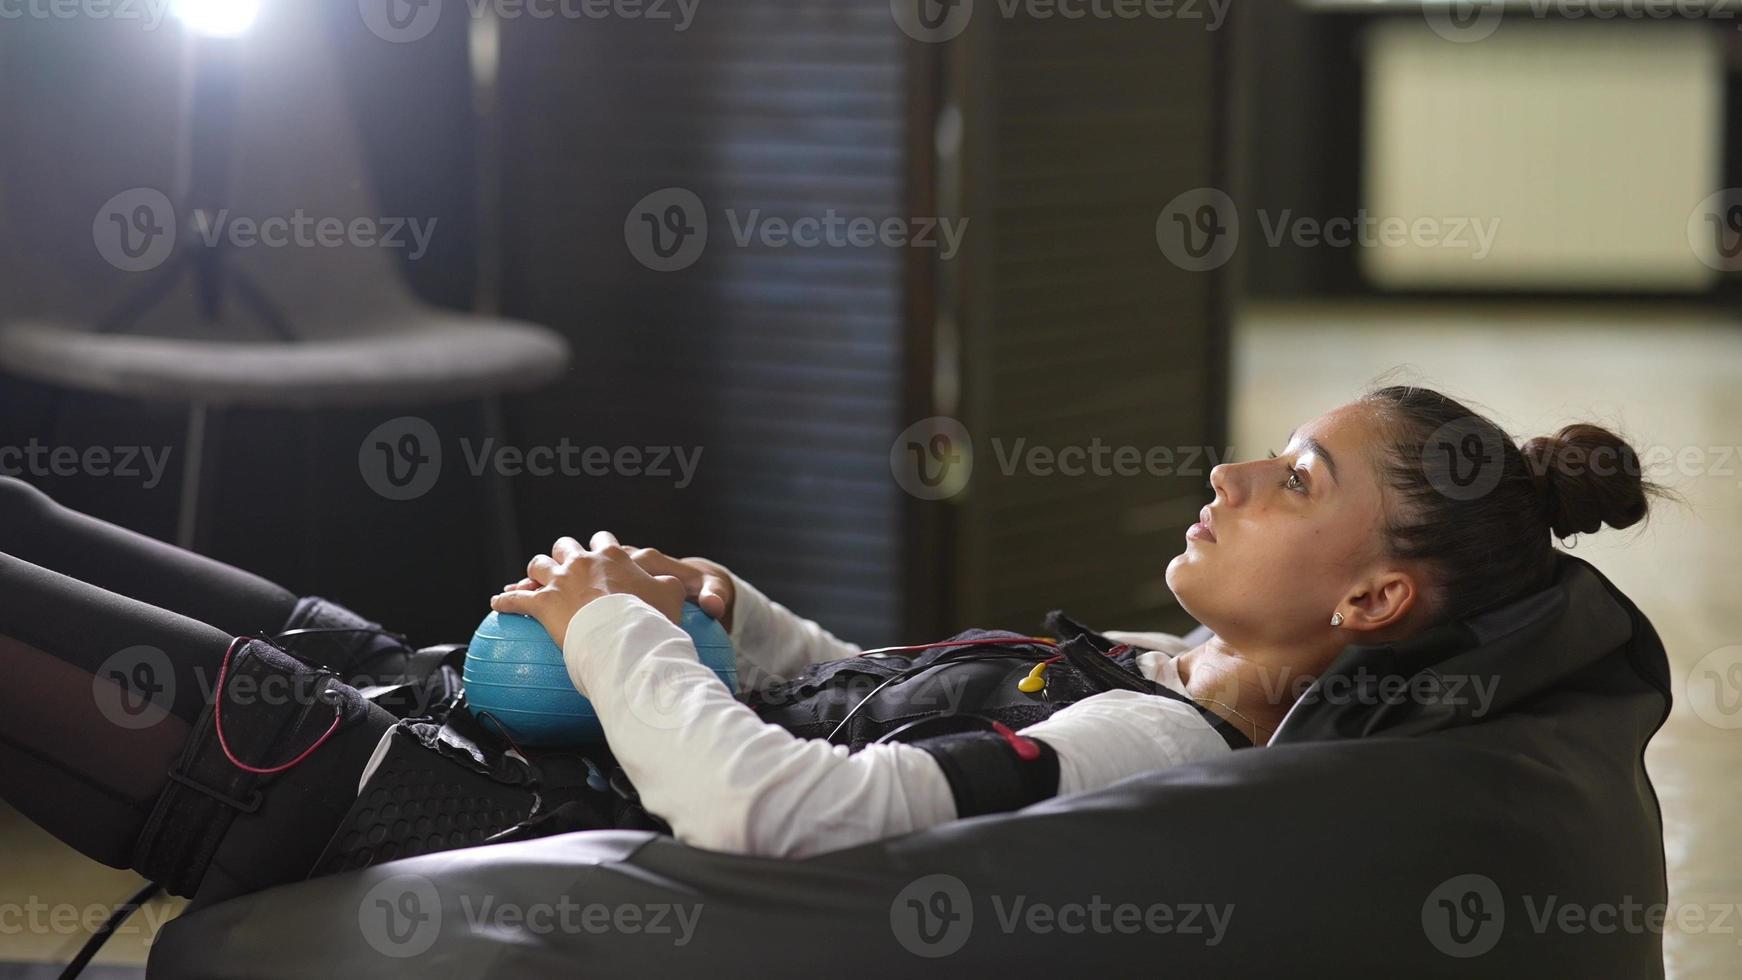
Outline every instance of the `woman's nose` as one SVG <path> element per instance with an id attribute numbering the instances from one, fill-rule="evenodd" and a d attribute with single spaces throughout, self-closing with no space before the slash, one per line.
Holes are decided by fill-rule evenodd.
<path id="1" fill-rule="evenodd" d="M 1224 463 L 1213 467 L 1210 473 L 1210 483 L 1216 494 L 1217 498 L 1227 506 L 1237 506 L 1242 503 L 1249 492 L 1252 470 L 1259 464 L 1259 460 L 1246 463 Z"/>
<path id="2" fill-rule="evenodd" d="M 1231 503 L 1233 495 L 1233 485 L 1236 481 L 1233 466 L 1225 463 L 1214 466 L 1210 472 L 1209 482 L 1217 498 Z"/>

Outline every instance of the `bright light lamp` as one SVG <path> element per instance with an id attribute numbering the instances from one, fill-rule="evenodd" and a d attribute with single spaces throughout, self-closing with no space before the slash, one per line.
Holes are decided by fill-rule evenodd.
<path id="1" fill-rule="evenodd" d="M 217 37 L 234 37 L 242 34 L 255 22 L 260 10 L 261 0 L 172 0 L 171 12 L 191 30 L 200 34 Z"/>

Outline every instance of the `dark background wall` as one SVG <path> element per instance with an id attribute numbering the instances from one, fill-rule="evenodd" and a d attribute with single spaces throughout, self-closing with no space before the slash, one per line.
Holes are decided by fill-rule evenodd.
<path id="1" fill-rule="evenodd" d="M 1162 492 L 1077 484 L 993 484 L 959 502 L 915 502 L 892 480 L 889 458 L 896 432 L 936 410 L 933 338 L 940 289 L 977 298 L 959 384 L 972 400 L 949 408 L 983 431 L 1080 444 L 1095 436 L 1169 445 L 1221 443 L 1225 328 L 1210 276 L 1182 274 L 1153 250 L 1154 210 L 1183 188 L 1220 182 L 1221 90 L 1210 83 L 1224 38 L 1190 24 L 1149 37 L 980 21 L 960 45 L 919 45 L 895 28 L 884 0 L 747 0 L 709 7 L 685 33 L 651 21 L 504 21 L 495 115 L 479 120 L 468 73 L 467 17 L 447 17 L 420 43 L 391 44 L 369 33 L 350 2 L 327 0 L 339 74 L 365 152 L 355 179 L 373 184 L 383 214 L 436 218 L 444 228 L 426 257 L 397 266 L 422 298 L 461 311 L 481 301 L 560 332 L 576 350 L 567 378 L 505 404 L 511 444 L 700 447 L 701 469 L 688 488 L 660 479 L 519 478 L 514 485 L 526 555 L 558 536 L 612 528 L 627 542 L 720 559 L 795 609 L 860 642 L 878 643 L 983 623 L 1033 628 L 1047 605 L 1178 625 L 1152 580 L 1202 490 L 1202 475 Z M 459 437 L 485 434 L 476 405 L 455 403 L 368 411 L 228 413 L 224 421 L 206 551 L 306 593 L 329 595 L 425 642 L 464 638 L 502 575 L 491 570 L 482 533 L 486 500 L 478 481 L 444 479 L 414 502 L 384 501 L 357 478 L 357 448 L 375 425 L 408 411 Z M 955 97 L 973 161 L 971 218 L 982 223 L 953 267 L 917 250 L 736 247 L 724 211 L 917 217 L 937 213 L 934 118 Z M 0 443 L 181 445 L 180 410 L 53 393 L 29 382 L 0 379 Z M 624 244 L 624 220 L 644 194 L 676 185 L 701 196 L 715 225 L 706 254 L 683 273 L 658 274 L 638 264 Z M 66 504 L 166 539 L 174 532 L 175 475 L 150 492 L 82 478 L 43 481 Z M 1094 584 L 1095 563 L 1075 559 L 1036 579 L 1023 544 L 1048 535 L 1109 559 L 1110 589 Z M 1100 397 L 1047 409 L 1030 392 L 1087 371 L 1124 409 Z M 962 92 L 951 79 L 999 79 L 997 90 Z M 1105 107 L 1104 115 L 1071 113 L 1065 94 Z M 1131 226 L 1107 239 L 1094 229 L 1112 216 Z M 1045 303 L 1035 297 L 1041 267 L 1055 276 Z M 1091 366 L 1075 355 L 1093 346 L 1109 355 Z M 1135 536 L 1126 512 L 1149 514 Z M 1132 284 L 1110 295 L 1109 277 Z M 1026 251 L 1043 264 L 1008 261 Z"/>

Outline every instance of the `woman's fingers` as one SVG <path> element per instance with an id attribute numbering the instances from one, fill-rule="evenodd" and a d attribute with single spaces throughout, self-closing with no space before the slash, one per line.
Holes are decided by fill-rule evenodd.
<path id="1" fill-rule="evenodd" d="M 578 540 L 569 536 L 563 536 L 554 543 L 550 552 L 557 562 L 566 563 L 584 551 Z"/>
<path id="2" fill-rule="evenodd" d="M 722 577 L 706 573 L 703 577 L 703 584 L 699 595 L 696 599 L 697 605 L 712 618 L 725 624 L 729 602 L 729 587 Z"/>
<path id="3" fill-rule="evenodd" d="M 532 559 L 527 566 L 527 578 L 542 585 L 548 585 L 561 565 L 549 555 L 540 554 Z"/>
<path id="4" fill-rule="evenodd" d="M 654 576 L 668 576 L 676 579 L 684 585 L 688 598 L 695 598 L 701 594 L 703 585 L 703 575 L 701 570 L 665 555 L 657 550 L 650 548 L 640 548 L 630 552 L 631 559 L 645 571 Z"/>
<path id="5" fill-rule="evenodd" d="M 609 547 L 616 546 L 621 547 L 615 535 L 608 531 L 598 531 L 590 538 L 589 547 L 593 552 L 602 551 Z"/>
<path id="6" fill-rule="evenodd" d="M 506 584 L 502 590 L 504 592 L 523 591 L 535 591 L 542 587 L 541 584 L 529 578 L 524 578 L 517 582 Z"/>
<path id="7" fill-rule="evenodd" d="M 490 605 L 493 610 L 500 613 L 516 613 L 526 615 L 534 615 L 535 593 L 526 591 L 503 592 L 491 598 Z"/>

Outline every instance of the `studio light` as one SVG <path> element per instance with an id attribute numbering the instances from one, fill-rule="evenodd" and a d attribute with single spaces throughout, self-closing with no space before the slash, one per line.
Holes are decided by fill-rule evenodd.
<path id="1" fill-rule="evenodd" d="M 172 0 L 171 12 L 193 32 L 214 37 L 233 37 L 241 35 L 255 22 L 260 10 L 261 0 Z"/>

